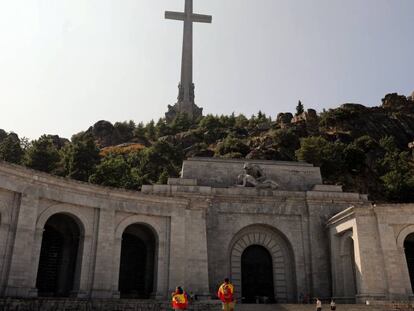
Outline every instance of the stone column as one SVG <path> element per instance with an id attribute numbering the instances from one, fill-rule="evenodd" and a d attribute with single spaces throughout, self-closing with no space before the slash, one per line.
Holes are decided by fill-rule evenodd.
<path id="1" fill-rule="evenodd" d="M 329 257 L 329 239 L 324 228 L 327 217 L 326 215 L 329 211 L 330 206 L 327 206 L 324 201 L 308 200 L 309 224 L 309 230 L 308 234 L 310 238 L 311 278 L 311 286 L 312 284 L 311 296 L 328 297 L 331 295 L 331 281 Z"/>
<path id="2" fill-rule="evenodd" d="M 39 198 L 33 195 L 23 194 L 21 200 L 16 226 L 16 230 L 13 249 L 11 259 L 9 274 L 5 291 L 5 295 L 11 297 L 28 297 L 37 295 L 37 291 L 34 287 L 36 280 L 36 274 L 33 273 L 33 268 L 37 273 L 37 268 L 33 265 L 36 261 L 33 257 L 34 244 L 36 236 L 36 224 Z"/>
<path id="3" fill-rule="evenodd" d="M 379 233 L 375 217 L 371 214 L 370 210 L 362 210 L 355 216 L 356 220 L 356 225 L 353 232 L 356 270 L 357 292 L 356 301 L 363 303 L 367 300 L 386 299 L 387 277 L 385 272 L 384 274 L 384 258 L 381 250 L 380 233 Z"/>
<path id="4" fill-rule="evenodd" d="M 31 271 L 31 275 L 30 279 L 32 283 L 31 283 L 30 287 L 35 288 L 36 288 L 36 282 L 39 264 L 41 248 L 42 240 L 44 229 L 45 228 L 36 228 L 35 231 L 33 244 L 32 255 L 33 261 L 32 259 L 32 264 L 30 269 Z M 35 291 L 37 294 L 37 289 Z"/>
<path id="5" fill-rule="evenodd" d="M 12 233 L 10 224 L 9 219 L 5 219 L 4 214 L 2 214 L 0 221 L 0 254 L 2 254 L 0 257 L 0 296 L 2 295 L 7 277 L 7 270 L 9 259 L 10 252 L 9 250 L 10 248 L 8 244 L 10 242 Z"/>
<path id="6" fill-rule="evenodd" d="M 335 234 L 335 230 L 331 227 L 329 231 L 330 241 L 331 266 L 332 280 L 332 292 L 334 297 L 343 297 L 343 284 L 340 279 L 341 274 L 340 268 L 341 268 L 339 255 L 340 253 L 340 248 L 339 237 Z"/>
<path id="7" fill-rule="evenodd" d="M 401 250 L 398 249 L 393 228 L 387 222 L 386 216 L 385 214 L 383 220 L 380 214 L 378 217 L 378 222 L 379 240 L 381 244 L 380 249 L 382 249 L 384 269 L 383 269 L 387 282 L 383 282 L 387 285 L 388 299 L 408 299 L 405 282 L 406 278 L 404 277 L 403 268 L 400 258 Z"/>
<path id="8" fill-rule="evenodd" d="M 155 299 L 169 299 L 170 292 L 168 291 L 169 287 L 168 280 L 168 275 L 170 267 L 169 263 L 170 261 L 170 232 L 171 220 L 169 217 L 165 217 L 162 224 L 162 228 L 159 229 L 157 260 L 155 263 L 156 267 L 156 285 L 155 292 L 153 295 Z"/>
<path id="9" fill-rule="evenodd" d="M 77 264 L 75 272 L 75 279 L 74 283 L 75 287 L 75 291 L 73 295 L 78 298 L 87 298 L 90 292 L 91 288 L 91 279 L 93 272 L 92 267 L 94 259 L 95 252 L 94 243 L 94 236 L 89 232 L 80 237 L 77 259 Z"/>
<path id="10" fill-rule="evenodd" d="M 186 243 L 186 213 L 185 208 L 179 207 L 176 211 L 171 217 L 170 232 L 170 262 L 168 267 L 169 271 L 168 292 L 174 291 L 176 286 L 181 285 L 187 288 L 185 281 L 186 281 L 186 274 L 188 270 L 187 263 L 187 257 L 186 248 L 189 247 Z"/>
<path id="11" fill-rule="evenodd" d="M 97 241 L 96 254 L 94 254 L 95 265 L 91 298 L 109 298 L 113 297 L 113 289 L 112 287 L 114 278 L 118 278 L 118 275 L 114 275 L 113 271 L 114 261 L 114 257 L 111 255 L 114 249 L 114 243 L 115 223 L 114 225 L 115 214 L 115 210 L 99 209 L 99 223 L 97 233 Z M 119 241 L 119 254 L 120 252 L 120 243 Z"/>
<path id="12" fill-rule="evenodd" d="M 119 279 L 120 267 L 121 255 L 122 239 L 122 235 L 120 236 L 115 236 L 114 239 L 114 244 L 112 252 L 114 260 L 113 263 L 112 273 L 113 277 L 112 282 L 112 297 L 115 298 L 120 298 L 119 285 Z"/>
<path id="13" fill-rule="evenodd" d="M 185 245 L 186 245 L 186 266 L 185 283 L 186 289 L 201 298 L 209 298 L 210 296 L 209 288 L 208 265 L 207 238 L 206 211 L 208 207 L 207 202 L 194 202 L 191 207 L 192 208 L 186 210 Z"/>
<path id="14" fill-rule="evenodd" d="M 404 248 L 403 248 L 398 245 L 397 246 L 398 251 L 397 255 L 397 259 L 399 262 L 399 267 L 400 265 L 402 271 L 401 280 L 401 285 L 406 288 L 405 289 L 407 295 L 410 299 L 414 298 L 410 277 L 407 263 L 406 256 Z"/>

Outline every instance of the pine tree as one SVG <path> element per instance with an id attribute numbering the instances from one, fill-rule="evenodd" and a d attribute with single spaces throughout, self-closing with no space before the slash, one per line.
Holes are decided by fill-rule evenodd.
<path id="1" fill-rule="evenodd" d="M 304 107 L 300 100 L 299 99 L 298 104 L 296 107 L 296 116 L 298 116 L 302 114 L 303 114 L 304 110 Z"/>
<path id="2" fill-rule="evenodd" d="M 24 153 L 21 147 L 20 142 L 20 141 L 17 135 L 13 133 L 10 133 L 6 138 L 1 141 L 0 146 L 0 159 L 11 163 L 20 164 Z"/>
<path id="3" fill-rule="evenodd" d="M 68 177 L 79 180 L 84 181 L 88 181 L 89 177 L 94 173 L 96 165 L 99 163 L 100 159 L 99 154 L 99 150 L 94 140 L 93 136 L 89 134 L 90 135 L 86 135 L 79 140 L 75 140 L 67 149 L 65 153 L 65 166 L 66 172 Z"/>
<path id="4" fill-rule="evenodd" d="M 58 151 L 51 138 L 46 135 L 42 135 L 39 139 L 34 141 L 32 145 L 27 151 L 25 161 L 26 166 L 38 170 L 46 172 L 51 173 L 57 168 L 60 161 L 60 156 Z"/>

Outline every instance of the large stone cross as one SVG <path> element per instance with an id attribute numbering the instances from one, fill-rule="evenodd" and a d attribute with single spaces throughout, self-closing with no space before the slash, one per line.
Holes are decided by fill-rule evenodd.
<path id="1" fill-rule="evenodd" d="M 193 66 L 193 22 L 212 23 L 212 17 L 207 15 L 193 14 L 193 0 L 185 0 L 185 9 L 184 13 L 167 11 L 165 13 L 165 18 L 168 19 L 184 21 L 184 27 L 181 72 L 181 79 L 179 87 L 178 103 L 173 107 L 169 106 L 170 110 L 166 115 L 167 119 L 173 118 L 175 114 L 182 113 L 187 113 L 189 117 L 198 117 L 198 114 L 202 115 L 202 108 L 197 107 L 194 102 Z"/>

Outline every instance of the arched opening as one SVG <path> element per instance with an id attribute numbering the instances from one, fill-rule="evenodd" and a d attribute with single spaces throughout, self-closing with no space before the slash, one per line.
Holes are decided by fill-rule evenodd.
<path id="1" fill-rule="evenodd" d="M 355 261 L 354 246 L 354 242 L 352 237 L 346 237 L 344 243 L 343 247 L 342 262 L 343 269 L 344 291 L 344 296 L 350 298 L 354 298 L 357 293 L 356 278 L 356 270 Z"/>
<path id="2" fill-rule="evenodd" d="M 154 289 L 155 252 L 156 244 L 155 236 L 151 229 L 144 225 L 138 224 L 133 224 L 126 228 L 122 236 L 119 284 L 119 290 L 122 298 L 132 298 L 149 299 Z"/>
<path id="3" fill-rule="evenodd" d="M 271 302 L 273 300 L 278 303 L 284 303 L 295 302 L 297 297 L 295 259 L 291 245 L 283 233 L 272 227 L 261 225 L 251 225 L 240 230 L 235 236 L 230 244 L 229 252 L 230 268 L 230 276 L 235 287 L 235 293 L 237 297 L 254 296 L 259 296 L 259 302 L 265 302 L 263 297 L 268 297 L 267 301 Z M 249 273 L 249 262 L 253 262 L 253 266 L 259 266 L 267 272 L 255 272 L 266 274 L 268 279 L 263 284 L 258 286 L 266 289 L 265 293 L 246 293 L 246 291 L 251 285 L 242 284 L 246 279 L 246 273 Z M 261 248 L 260 250 L 248 250 L 248 248 L 255 246 Z M 260 253 L 256 257 L 248 254 L 257 252 Z M 271 287 L 274 292 L 269 292 Z M 258 259 L 259 263 L 253 261 Z M 248 257 L 253 257 L 251 261 Z M 270 258 L 270 266 L 268 263 Z"/>
<path id="4" fill-rule="evenodd" d="M 275 300 L 274 290 L 272 256 L 265 247 L 258 245 L 251 245 L 244 250 L 241 257 L 242 296 L 244 303 L 266 302 L 274 302 Z"/>
<path id="5" fill-rule="evenodd" d="M 414 291 L 414 233 L 412 233 L 408 235 L 404 241 L 404 249 L 410 278 L 412 290 Z"/>
<path id="6" fill-rule="evenodd" d="M 73 218 L 64 214 L 55 214 L 49 218 L 44 227 L 36 284 L 38 291 L 38 295 L 42 297 L 66 297 L 70 296 L 72 292 L 76 290 L 75 285 L 75 277 L 79 272 L 80 263 L 78 258 L 81 230 L 79 226 Z"/>

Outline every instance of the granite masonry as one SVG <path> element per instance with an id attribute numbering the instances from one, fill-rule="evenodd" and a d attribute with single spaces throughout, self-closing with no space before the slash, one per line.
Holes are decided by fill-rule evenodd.
<path id="1" fill-rule="evenodd" d="M 141 192 L 106 188 L 56 177 L 0 161 L 0 295 L 4 297 L 27 298 L 42 297 L 84 299 L 143 299 L 165 301 L 176 286 L 181 285 L 199 302 L 213 298 L 224 277 L 230 277 L 235 285 L 237 298 L 244 302 L 297 302 L 307 296 L 331 297 L 356 302 L 397 299 L 408 300 L 412 295 L 412 281 L 414 274 L 414 205 L 372 205 L 365 195 L 343 192 L 340 186 L 324 185 L 318 168 L 303 162 L 244 161 L 227 159 L 193 158 L 184 162 L 181 178 L 169 180 L 168 185 L 146 185 Z M 260 176 L 247 176 L 262 181 L 263 187 L 249 187 L 240 185 L 240 176 L 246 177 L 249 168 L 254 167 Z"/>

